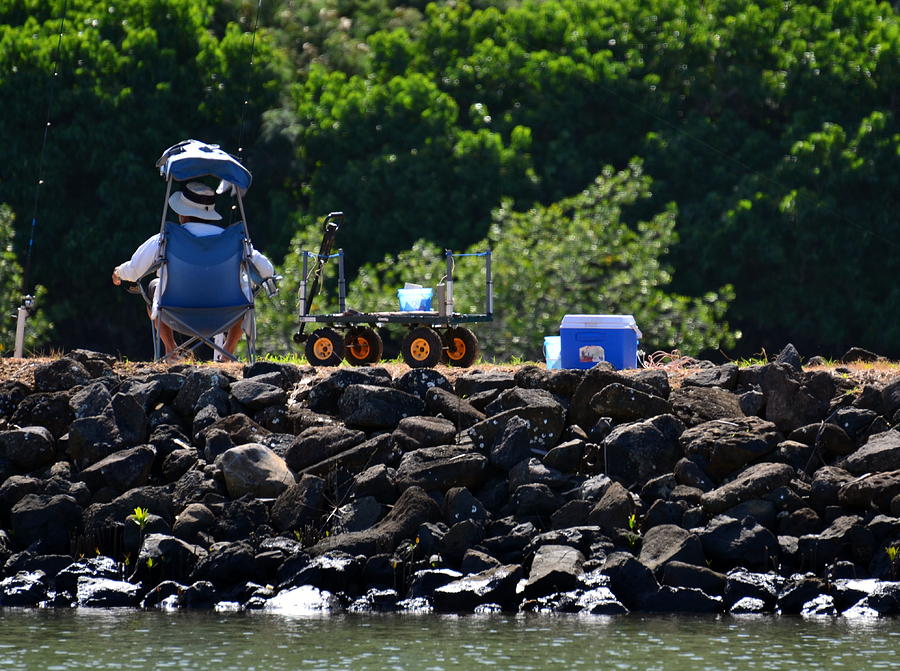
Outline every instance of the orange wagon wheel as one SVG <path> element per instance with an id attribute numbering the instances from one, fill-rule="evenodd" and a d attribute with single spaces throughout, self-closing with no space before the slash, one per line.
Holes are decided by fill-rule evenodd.
<path id="1" fill-rule="evenodd" d="M 354 365 L 363 365 L 376 363 L 381 360 L 383 353 L 383 341 L 375 329 L 368 327 L 358 327 L 350 330 L 344 339 L 345 351 L 345 357 L 348 362 Z"/>
<path id="2" fill-rule="evenodd" d="M 441 361 L 443 350 L 443 343 L 441 337 L 432 329 L 428 327 L 416 327 L 409 332 L 402 343 L 401 352 L 405 362 L 412 368 L 433 367 Z"/>
<path id="3" fill-rule="evenodd" d="M 306 342 L 305 353 L 307 360 L 312 366 L 335 366 L 339 365 L 344 356 L 344 340 L 338 332 L 330 328 L 323 328 L 315 330 Z"/>
<path id="4" fill-rule="evenodd" d="M 478 341 L 475 335 L 470 329 L 462 327 L 455 327 L 446 330 L 443 335 L 444 355 L 444 361 L 451 366 L 464 368 L 473 365 L 479 354 L 479 348 Z"/>

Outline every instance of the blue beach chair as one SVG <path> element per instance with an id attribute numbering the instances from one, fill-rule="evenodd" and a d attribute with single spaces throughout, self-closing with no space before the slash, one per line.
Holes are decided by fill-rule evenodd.
<path id="1" fill-rule="evenodd" d="M 158 305 L 158 317 L 176 332 L 187 336 L 187 340 L 178 345 L 175 355 L 186 353 L 204 344 L 228 360 L 236 361 L 214 338 L 241 320 L 247 341 L 248 357 L 251 363 L 255 360 L 256 327 L 253 294 L 248 298 L 242 286 L 242 281 L 258 290 L 260 281 L 250 261 L 251 244 L 242 199 L 252 181 L 251 173 L 236 159 L 218 147 L 195 140 L 186 140 L 166 149 L 156 164 L 167 183 L 160 229 L 163 242 L 155 264 L 144 280 L 159 270 L 166 282 L 160 282 L 161 290 Z M 221 180 L 219 191 L 229 190 L 235 195 L 241 219 L 218 235 L 196 236 L 180 225 L 166 220 L 169 199 L 174 181 L 185 182 L 204 177 L 215 177 Z M 154 360 L 162 359 L 161 343 L 158 331 L 154 326 Z M 148 282 L 140 281 L 140 291 L 149 305 L 153 302 Z M 277 290 L 272 279 L 266 284 L 270 296 Z"/>

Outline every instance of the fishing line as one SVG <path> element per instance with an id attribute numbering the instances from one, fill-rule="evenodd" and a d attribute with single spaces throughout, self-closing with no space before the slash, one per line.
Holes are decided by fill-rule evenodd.
<path id="1" fill-rule="evenodd" d="M 61 50 L 61 43 L 64 32 L 65 19 L 67 10 L 67 0 L 63 0 L 63 7 L 59 27 L 57 44 L 47 87 L 48 91 L 47 109 L 39 158 L 37 180 L 35 186 L 33 209 L 29 242 L 28 243 L 25 269 L 23 273 L 22 296 L 29 295 L 29 278 L 32 264 L 33 248 L 35 237 L 40 196 L 40 189 L 44 182 L 43 175 L 44 162 L 51 120 L 52 105 L 55 89 L 55 81 L 59 74 L 58 67 Z"/>

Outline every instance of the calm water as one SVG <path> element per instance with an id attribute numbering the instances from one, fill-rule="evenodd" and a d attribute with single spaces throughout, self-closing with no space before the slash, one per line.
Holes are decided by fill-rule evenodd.
<path id="1" fill-rule="evenodd" d="M 165 669 L 270 671 L 301 669 L 344 670 L 434 670 L 492 668 L 500 670 L 543 669 L 664 669 L 668 670 L 733 669 L 896 669 L 900 644 L 900 620 L 845 621 L 762 618 L 626 617 L 531 616 L 341 615 L 296 617 L 259 613 L 235 614 L 76 610 L 68 611 L 0 610 L 0 669 L 61 671 L 69 669 Z"/>

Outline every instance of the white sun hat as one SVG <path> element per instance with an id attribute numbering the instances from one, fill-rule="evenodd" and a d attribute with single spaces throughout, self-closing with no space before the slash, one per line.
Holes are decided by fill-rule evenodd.
<path id="1" fill-rule="evenodd" d="M 174 194 L 170 197 L 168 203 L 172 210 L 181 216 L 190 216 L 212 221 L 221 220 L 221 215 L 215 211 L 215 203 L 216 195 L 212 188 L 200 182 L 188 182 L 181 191 Z"/>

